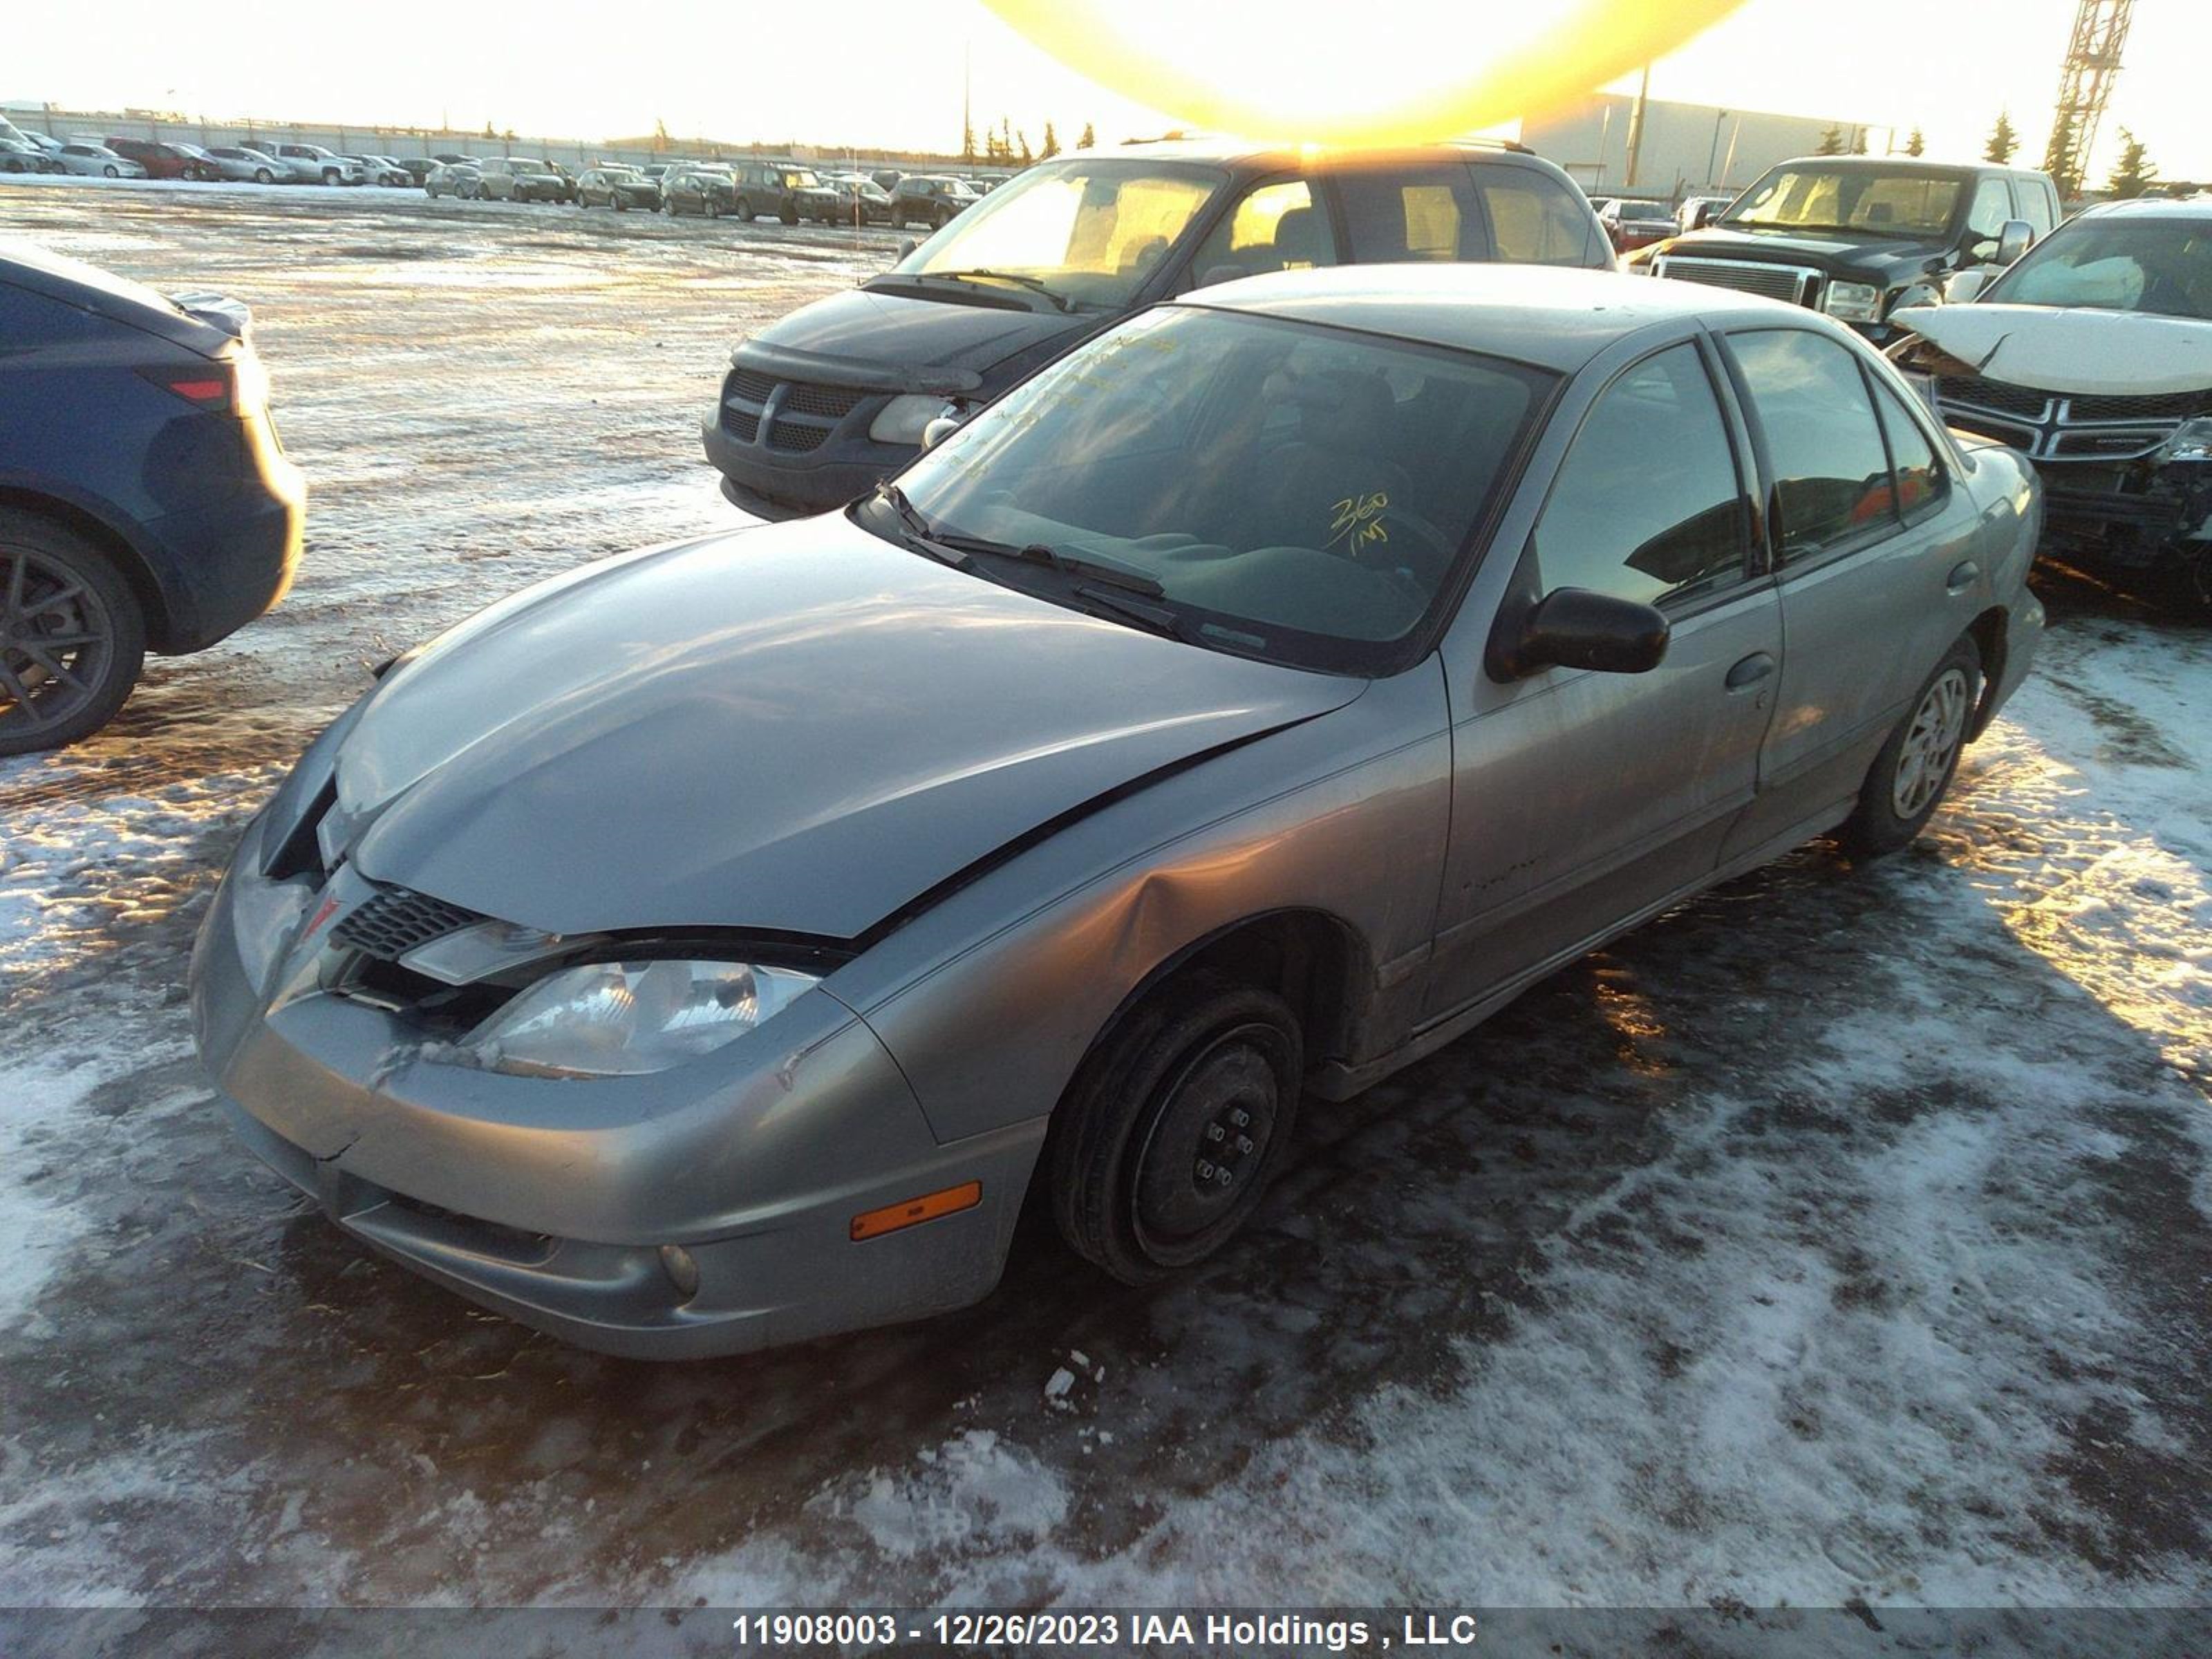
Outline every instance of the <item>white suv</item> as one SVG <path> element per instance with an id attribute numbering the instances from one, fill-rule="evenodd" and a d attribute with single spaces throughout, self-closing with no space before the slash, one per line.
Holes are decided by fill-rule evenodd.
<path id="1" fill-rule="evenodd" d="M 359 185 L 366 183 L 366 170 L 359 161 L 337 155 L 320 146 L 303 143 L 278 144 L 271 153 L 288 168 L 292 182 Z"/>

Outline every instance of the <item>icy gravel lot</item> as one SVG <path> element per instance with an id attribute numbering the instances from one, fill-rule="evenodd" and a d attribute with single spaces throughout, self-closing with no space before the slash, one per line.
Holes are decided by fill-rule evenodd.
<path id="1" fill-rule="evenodd" d="M 798 1601 L 1737 1607 L 2185 1606 L 2212 1595 L 2212 633 L 2061 577 L 2045 658 L 1919 848 L 1866 870 L 1821 846 L 1710 896 L 1553 979 L 1473 1036 L 1348 1106 L 1313 1110 L 1303 1157 L 1241 1249 L 1180 1283 L 1139 1291 L 1101 1283 L 1037 1233 L 988 1303 L 955 1318 L 732 1362 L 648 1368 L 581 1354 L 470 1307 L 352 1245 L 229 1141 L 191 1054 L 182 998 L 187 944 L 234 836 L 313 732 L 365 684 L 364 666 L 537 576 L 635 544 L 732 524 L 695 434 L 734 334 L 884 263 L 890 238 L 347 192 L 0 186 L 0 227 L 166 286 L 222 289 L 253 304 L 286 444 L 313 481 L 306 567 L 284 607 L 210 654 L 162 662 L 108 734 L 62 757 L 0 763 L 0 1605 L 314 1607 Z"/>

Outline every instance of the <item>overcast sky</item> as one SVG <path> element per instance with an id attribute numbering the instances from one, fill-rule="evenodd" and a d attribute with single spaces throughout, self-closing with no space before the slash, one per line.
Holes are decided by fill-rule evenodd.
<path id="1" fill-rule="evenodd" d="M 806 7 L 726 0 L 637 0 L 620 7 L 556 0 L 518 6 L 459 5 L 360 14 L 316 7 L 185 27 L 169 0 L 105 0 L 98 8 L 21 7 L 6 26 L 0 100 L 163 108 L 209 116 L 508 127 L 544 135 L 603 137 L 650 131 L 658 118 L 678 134 L 902 147 L 958 147 L 963 61 L 971 68 L 978 128 L 1006 114 L 1037 143 L 1049 118 L 1066 145 L 1089 120 L 1104 140 L 1162 129 L 1181 117 L 1097 84 L 1032 46 L 978 0 L 855 0 Z M 2075 0 L 1747 0 L 1735 14 L 1655 67 L 1653 96 L 1754 109 L 1844 114 L 1873 124 L 1924 127 L 1933 154 L 1977 153 L 2000 106 L 2010 107 L 2028 161 L 2039 159 Z M 1240 0 L 1258 64 L 1340 64 L 1346 86 L 1411 85 L 1480 58 L 1486 9 L 1498 19 L 1565 9 L 1567 0 Z M 2102 177 L 2124 124 L 2136 131 L 2166 177 L 2212 178 L 2212 124 L 2203 113 L 2212 58 L 2212 6 L 2203 0 L 2142 0 L 2093 177 Z M 1163 28 L 1164 51 L 1198 33 Z M 1187 16 L 1209 0 L 1176 0 Z"/>

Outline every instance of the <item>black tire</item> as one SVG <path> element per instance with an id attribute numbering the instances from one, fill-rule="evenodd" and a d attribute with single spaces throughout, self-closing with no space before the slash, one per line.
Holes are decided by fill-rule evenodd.
<path id="1" fill-rule="evenodd" d="M 273 185 L 275 181 L 273 174 L 266 167 L 256 170 L 253 176 L 256 182 L 264 185 Z"/>
<path id="2" fill-rule="evenodd" d="M 1862 859 L 1885 856 L 1900 850 L 1916 838 L 1941 804 L 1954 776 L 1980 697 L 1982 665 L 1973 639 L 1963 637 L 1954 644 L 1916 693 L 1902 720 L 1875 757 L 1862 788 L 1859 802 L 1838 836 L 1847 851 Z"/>
<path id="3" fill-rule="evenodd" d="M 105 176 L 110 179 L 116 179 L 119 177 L 119 170 L 116 165 L 110 163 L 104 166 L 102 170 Z"/>
<path id="4" fill-rule="evenodd" d="M 1071 1248 L 1125 1284 L 1146 1284 L 1200 1261 L 1220 1248 L 1248 1219 L 1286 1157 L 1295 1126 L 1304 1059 L 1301 1031 L 1288 1006 L 1271 993 L 1206 975 L 1188 975 L 1165 983 L 1128 1014 L 1085 1060 L 1055 1115 L 1043 1158 L 1053 1212 Z"/>
<path id="5" fill-rule="evenodd" d="M 933 210 L 930 217 L 929 223 L 933 231 L 940 230 L 949 222 L 951 216 L 949 211 L 940 207 Z"/>
<path id="6" fill-rule="evenodd" d="M 747 224 L 752 222 L 756 216 L 749 197 L 738 196 L 735 204 L 735 216 Z"/>
<path id="7" fill-rule="evenodd" d="M 126 702 L 141 672 L 146 644 L 145 620 L 138 602 L 118 568 L 100 548 L 68 528 L 30 512 L 0 507 L 0 757 L 34 752 L 77 741 L 106 724 Z"/>
<path id="8" fill-rule="evenodd" d="M 777 216 L 781 223 L 788 227 L 796 226 L 799 222 L 795 207 L 787 205 L 779 208 Z"/>
<path id="9" fill-rule="evenodd" d="M 617 192 L 611 199 L 611 207 L 617 212 L 627 211 L 629 205 L 625 198 Z"/>
<path id="10" fill-rule="evenodd" d="M 337 170 L 326 168 L 321 172 L 321 182 L 326 187 L 335 187 L 340 183 L 342 175 Z"/>

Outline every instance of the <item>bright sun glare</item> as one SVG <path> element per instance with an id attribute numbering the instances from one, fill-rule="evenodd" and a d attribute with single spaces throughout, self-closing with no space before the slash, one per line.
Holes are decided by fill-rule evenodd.
<path id="1" fill-rule="evenodd" d="M 1282 0 L 1271 7 L 1199 6 L 1176 0 L 984 0 L 1002 18 L 1066 64 L 1127 97 L 1207 129 L 1257 137 L 1333 143 L 1418 142 L 1476 131 L 1588 91 L 1681 45 L 1736 8 L 1742 0 Z M 1382 43 L 1423 40 L 1419 57 Z"/>

